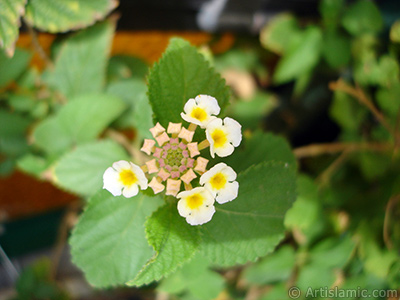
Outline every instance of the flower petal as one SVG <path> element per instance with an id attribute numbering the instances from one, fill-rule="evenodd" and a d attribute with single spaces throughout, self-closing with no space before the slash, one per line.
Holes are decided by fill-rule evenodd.
<path id="1" fill-rule="evenodd" d="M 230 155 L 234 152 L 234 146 L 232 144 L 228 143 L 226 143 L 226 145 L 224 147 L 214 148 L 214 152 L 220 157 L 226 157 Z"/>
<path id="2" fill-rule="evenodd" d="M 235 200 L 233 199 L 237 198 L 239 186 L 239 183 L 236 181 L 232 182 L 227 183 L 225 189 L 221 190 L 218 191 L 217 195 L 216 200 L 219 204 L 223 204 L 230 201 Z"/>
<path id="3" fill-rule="evenodd" d="M 218 115 L 220 112 L 220 107 L 216 98 L 213 97 L 208 95 L 198 95 L 195 99 L 195 100 L 199 107 L 204 108 L 210 116 L 211 115 Z"/>
<path id="4" fill-rule="evenodd" d="M 186 217 L 186 221 L 192 226 L 201 225 L 210 221 L 212 218 L 215 212 L 215 207 L 212 205 L 203 209 L 199 212 L 197 213 L 193 213 L 190 215 Z"/>
<path id="5" fill-rule="evenodd" d="M 139 191 L 138 185 L 136 184 L 134 184 L 128 187 L 125 187 L 122 192 L 122 195 L 127 198 L 130 198 L 137 195 Z"/>
<path id="6" fill-rule="evenodd" d="M 104 172 L 103 177 L 103 189 L 107 189 L 109 192 L 115 196 L 117 196 L 121 195 L 121 191 L 123 187 L 123 185 L 119 180 L 119 173 L 116 171 L 111 167 L 110 167 Z"/>
<path id="7" fill-rule="evenodd" d="M 130 169 L 130 163 L 128 161 L 120 160 L 121 161 L 114 162 L 112 166 L 117 172 L 119 172 L 125 169 L 126 171 L 126 169 Z"/>
<path id="8" fill-rule="evenodd" d="M 147 189 L 148 185 L 148 180 L 146 177 L 144 172 L 143 171 L 139 166 L 132 163 L 130 163 L 132 171 L 134 172 L 136 177 L 137 177 L 138 181 L 138 183 L 137 183 L 141 188 L 143 190 Z"/>
<path id="9" fill-rule="evenodd" d="M 231 118 L 227 117 L 224 120 L 224 125 L 229 135 L 230 142 L 236 147 L 239 146 L 240 143 L 242 139 L 241 126 L 237 121 Z"/>

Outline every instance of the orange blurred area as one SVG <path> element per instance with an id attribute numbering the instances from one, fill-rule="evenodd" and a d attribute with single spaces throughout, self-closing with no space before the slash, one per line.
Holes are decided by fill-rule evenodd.
<path id="1" fill-rule="evenodd" d="M 48 182 L 44 182 L 19 172 L 15 172 L 12 176 L 0 179 L 0 216 L 4 216 L 9 220 L 37 214 L 62 207 L 76 200 L 75 197 L 58 189 Z M 234 40 L 234 36 L 229 33 L 222 34 L 216 38 L 207 33 L 201 32 L 180 32 L 170 31 L 166 32 L 154 31 L 140 31 L 138 32 L 117 32 L 114 38 L 112 48 L 111 55 L 120 54 L 138 57 L 151 64 L 159 59 L 167 46 L 171 37 L 181 37 L 187 40 L 195 46 L 199 46 L 211 44 L 210 48 L 215 53 L 223 53 L 233 46 Z M 34 50 L 31 35 L 22 32 L 16 45 L 19 47 L 32 50 L 34 54 L 31 64 L 40 69 L 44 68 L 45 62 Z M 43 33 L 37 35 L 38 41 L 45 52 L 49 53 L 51 45 L 57 35 Z"/>
<path id="2" fill-rule="evenodd" d="M 11 176 L 0 179 L 0 222 L 3 219 L 10 220 L 36 214 L 65 206 L 70 203 L 76 201 L 76 197 L 58 189 L 48 182 L 40 181 L 37 179 L 16 171 Z"/>
<path id="3" fill-rule="evenodd" d="M 196 46 L 208 45 L 212 40 L 211 50 L 216 54 L 225 52 L 233 46 L 235 40 L 233 34 L 229 33 L 224 33 L 215 40 L 211 34 L 203 32 L 188 32 L 168 31 L 164 32 L 156 31 L 140 31 L 136 32 L 117 32 L 114 37 L 112 48 L 111 55 L 120 54 L 135 56 L 142 59 L 148 63 L 151 64 L 159 59 L 167 46 L 171 37 L 181 37 L 187 40 L 192 44 Z M 41 33 L 38 36 L 38 40 L 42 48 L 48 53 L 51 45 L 56 36 L 51 34 Z M 31 35 L 25 33 L 20 35 L 17 46 L 34 51 Z M 44 67 L 44 62 L 36 52 L 31 63 L 41 69 Z"/>

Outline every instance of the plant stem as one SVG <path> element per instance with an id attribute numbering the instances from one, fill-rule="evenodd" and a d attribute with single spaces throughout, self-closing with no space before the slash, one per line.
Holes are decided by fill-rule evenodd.
<path id="1" fill-rule="evenodd" d="M 146 159 L 143 153 L 137 148 L 132 145 L 128 138 L 119 132 L 112 129 L 107 129 L 106 131 L 106 135 L 110 137 L 111 139 L 115 141 L 121 145 L 128 151 L 132 158 L 133 158 L 140 164 L 138 165 L 145 163 Z"/>
<path id="2" fill-rule="evenodd" d="M 208 140 L 206 139 L 204 140 L 198 144 L 198 150 L 200 151 L 210 146 L 210 144 Z"/>
<path id="3" fill-rule="evenodd" d="M 26 23 L 29 35 L 30 35 L 32 40 L 32 44 L 36 52 L 37 52 L 39 56 L 45 63 L 49 68 L 54 68 L 54 64 L 53 63 L 43 48 L 40 44 L 37 33 L 34 29 L 30 24 Z"/>
<path id="4" fill-rule="evenodd" d="M 396 138 L 396 134 L 395 131 L 388 122 L 383 114 L 378 110 L 374 104 L 366 95 L 362 89 L 358 86 L 355 88 L 351 86 L 341 79 L 339 79 L 335 82 L 331 82 L 329 85 L 329 89 L 336 91 L 341 91 L 346 93 L 358 99 L 360 103 L 367 107 L 379 122 Z"/>
<path id="5" fill-rule="evenodd" d="M 192 123 L 191 122 L 188 128 L 188 130 L 193 131 L 195 131 L 197 127 L 197 125 Z"/>
<path id="6" fill-rule="evenodd" d="M 334 173 L 340 168 L 347 159 L 349 154 L 349 150 L 347 149 L 346 149 L 331 163 L 327 169 L 326 169 L 318 176 L 317 181 L 321 182 L 320 183 L 320 186 L 324 186 L 328 185 L 329 182 Z"/>
<path id="7" fill-rule="evenodd" d="M 382 152 L 389 151 L 393 150 L 393 145 L 390 143 L 342 143 L 334 143 L 312 144 L 307 146 L 303 146 L 295 149 L 293 151 L 295 155 L 298 159 L 306 157 L 310 157 L 315 156 L 326 154 L 332 154 L 345 151 L 351 152 L 366 151 Z"/>
<path id="8" fill-rule="evenodd" d="M 393 249 L 393 244 L 391 240 L 389 231 L 390 219 L 390 215 L 393 210 L 395 206 L 400 200 L 400 194 L 397 195 L 393 196 L 389 199 L 389 200 L 386 206 L 384 221 L 383 235 L 383 239 L 386 246 L 389 250 Z"/>

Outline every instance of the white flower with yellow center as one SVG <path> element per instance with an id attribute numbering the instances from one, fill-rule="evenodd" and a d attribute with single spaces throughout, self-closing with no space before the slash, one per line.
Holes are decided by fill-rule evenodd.
<path id="1" fill-rule="evenodd" d="M 200 184 L 202 185 L 212 193 L 218 203 L 221 204 L 231 201 L 237 197 L 238 193 L 239 184 L 236 180 L 237 175 L 233 169 L 224 163 L 219 163 L 203 174 L 200 179 Z"/>
<path id="2" fill-rule="evenodd" d="M 207 139 L 210 144 L 210 149 L 211 155 L 214 159 L 216 153 L 219 157 L 226 157 L 233 153 L 235 147 L 239 146 L 242 138 L 241 126 L 238 122 L 231 118 L 227 117 L 224 120 L 217 118 L 212 121 L 207 125 L 206 130 L 206 135 Z"/>
<path id="3" fill-rule="evenodd" d="M 214 201 L 214 197 L 208 190 L 203 187 L 198 187 L 191 190 L 182 192 L 177 195 L 177 198 L 180 199 L 178 203 L 178 208 L 179 214 L 183 217 L 185 217 L 187 222 L 191 225 L 200 225 L 210 221 L 212 217 L 215 212 Z"/>
<path id="4" fill-rule="evenodd" d="M 123 195 L 124 197 L 129 198 L 137 195 L 139 190 L 139 185 L 142 190 L 147 189 L 148 181 L 144 173 L 140 167 L 130 162 L 124 161 L 123 160 L 113 163 L 112 167 L 109 167 L 105 172 L 103 176 L 103 189 L 106 189 L 115 196 Z"/>
<path id="5" fill-rule="evenodd" d="M 218 115 L 220 111 L 220 108 L 217 101 L 214 97 L 206 95 L 198 95 L 197 97 L 188 100 L 184 107 L 184 113 L 181 113 L 181 117 L 186 121 L 200 126 L 201 128 L 205 128 L 209 122 L 216 118 L 216 117 L 212 115 Z"/>

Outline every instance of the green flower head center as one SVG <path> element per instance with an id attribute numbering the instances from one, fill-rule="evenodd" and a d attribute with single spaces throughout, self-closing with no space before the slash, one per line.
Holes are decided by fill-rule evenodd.
<path id="1" fill-rule="evenodd" d="M 172 166 L 170 167 L 176 166 L 180 167 L 182 160 L 184 157 L 182 153 L 182 149 L 180 148 L 179 148 L 175 150 L 169 149 L 167 155 L 165 159 L 165 162 L 166 164 Z"/>

